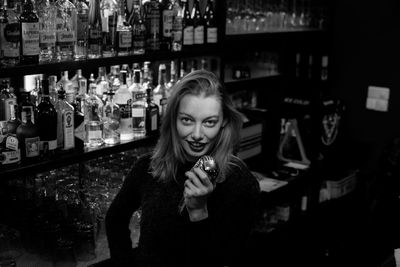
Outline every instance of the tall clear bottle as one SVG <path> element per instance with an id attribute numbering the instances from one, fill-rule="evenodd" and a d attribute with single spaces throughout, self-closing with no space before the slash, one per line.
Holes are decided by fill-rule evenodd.
<path id="1" fill-rule="evenodd" d="M 103 103 L 101 99 L 96 95 L 96 85 L 93 81 L 89 85 L 89 96 L 85 102 L 85 146 L 92 148 L 98 147 L 104 144 L 103 133 L 103 123 L 102 119 L 103 109 Z"/>
<path id="2" fill-rule="evenodd" d="M 205 28 L 205 43 L 210 44 L 216 44 L 218 41 L 218 33 L 217 24 L 214 7 L 214 1 L 212 0 L 207 0 L 207 3 L 204 14 Z"/>
<path id="3" fill-rule="evenodd" d="M 57 60 L 62 61 L 66 61 L 73 60 L 75 57 L 76 34 L 77 22 L 77 11 L 75 5 L 71 1 L 67 0 L 57 0 L 55 4 L 57 9 L 56 22 L 56 32 L 57 36 L 56 45 L 56 56 Z"/>
<path id="4" fill-rule="evenodd" d="M 126 74 L 123 74 L 121 84 L 119 88 L 115 93 L 115 103 L 119 106 L 120 110 L 120 137 L 121 141 L 128 141 L 133 139 L 134 137 L 132 122 L 132 95 L 127 86 L 126 81 Z"/>
<path id="5" fill-rule="evenodd" d="M 87 91 L 87 79 L 82 75 L 82 71 L 83 70 L 79 69 L 76 72 L 76 74 L 71 80 L 72 83 L 74 88 L 77 93 L 76 98 L 77 107 L 78 111 L 82 112 L 83 114 L 83 105 L 85 100 L 88 96 Z"/>
<path id="6" fill-rule="evenodd" d="M 102 24 L 100 8 L 100 1 L 96 0 L 89 0 L 89 14 L 88 37 L 88 52 L 87 57 L 91 59 L 96 58 L 100 58 L 102 55 Z"/>
<path id="7" fill-rule="evenodd" d="M 117 54 L 116 50 L 117 46 L 117 31 L 116 33 L 117 28 L 118 12 L 118 5 L 116 0 L 100 0 L 100 5 L 102 24 L 102 32 L 103 42 L 102 53 L 103 57 L 111 57 Z"/>
<path id="8" fill-rule="evenodd" d="M 168 99 L 171 94 L 173 89 L 173 87 L 177 81 L 177 75 L 176 71 L 175 62 L 173 59 L 170 64 L 170 79 L 166 85 L 166 96 Z"/>
<path id="9" fill-rule="evenodd" d="M 22 7 L 22 11 L 19 17 L 20 27 L 21 36 L 20 63 L 25 64 L 37 64 L 39 61 L 40 48 L 39 45 L 39 19 L 36 13 L 32 0 L 24 0 Z"/>
<path id="10" fill-rule="evenodd" d="M 54 155 L 57 148 L 57 112 L 50 100 L 49 91 L 49 82 L 45 78 L 42 82 L 42 94 L 41 101 L 37 108 L 38 111 L 37 124 L 39 128 L 40 138 L 40 152 L 43 157 L 48 157 Z"/>
<path id="11" fill-rule="evenodd" d="M 110 89 L 107 94 L 107 99 L 103 109 L 103 135 L 104 143 L 107 145 L 113 145 L 119 143 L 120 141 L 119 123 L 120 117 L 120 111 L 119 106 L 115 103 L 114 98 L 115 93 Z"/>
<path id="12" fill-rule="evenodd" d="M 49 62 L 55 60 L 56 48 L 56 9 L 54 3 L 49 0 L 42 0 L 37 2 L 36 7 L 37 12 L 38 10 L 39 22 L 39 26 L 40 34 L 39 32 L 40 42 L 39 40 L 40 49 L 39 62 Z"/>
<path id="13" fill-rule="evenodd" d="M 4 0 L 3 13 L 3 18 L 1 23 L 0 21 L 0 50 L 2 51 L 3 55 L 2 59 L 0 59 L 0 65 L 7 66 L 13 66 L 19 64 L 20 50 L 20 27 L 19 23 L 20 5 L 14 5 L 14 0 Z"/>
<path id="14" fill-rule="evenodd" d="M 136 137 L 141 137 L 145 136 L 146 132 L 145 124 L 146 118 L 146 92 L 140 83 L 140 77 L 141 75 L 140 70 L 134 70 L 134 81 L 131 87 L 129 88 L 132 94 L 133 99 L 132 106 L 133 129 L 134 135 Z"/>
<path id="15" fill-rule="evenodd" d="M 146 134 L 149 135 L 158 133 L 159 129 L 160 121 L 159 109 L 157 105 L 154 103 L 152 95 L 153 93 L 151 89 L 152 88 L 146 88 L 147 97 L 146 98 L 146 113 L 145 122 Z"/>
<path id="16" fill-rule="evenodd" d="M 165 113 L 166 107 L 167 98 L 166 97 L 166 65 L 164 64 L 160 64 L 159 66 L 158 79 L 158 85 L 154 88 L 153 93 L 153 99 L 156 105 L 158 105 L 160 114 L 160 116 L 161 120 Z"/>
<path id="17" fill-rule="evenodd" d="M 77 23 L 76 32 L 77 38 L 75 48 L 75 59 L 81 60 L 82 59 L 86 59 L 87 55 L 88 40 L 88 36 L 89 14 L 89 8 L 87 4 L 86 4 L 84 0 L 79 0 L 74 3 L 76 3 L 77 17 Z"/>
<path id="18" fill-rule="evenodd" d="M 189 0 L 182 0 L 183 2 L 183 9 L 182 28 L 183 38 L 182 36 L 183 42 L 183 49 L 189 49 L 193 47 L 194 39 L 194 26 L 193 21 L 189 7 Z"/>
<path id="19" fill-rule="evenodd" d="M 74 110 L 73 106 L 66 101 L 65 92 L 62 87 L 58 92 L 58 100 L 55 106 L 57 113 L 57 147 L 62 151 L 66 151 L 75 148 L 75 138 L 74 131 L 75 127 L 74 116 Z"/>
<path id="20" fill-rule="evenodd" d="M 96 94 L 101 100 L 105 101 L 107 92 L 108 92 L 109 88 L 109 80 L 108 80 L 105 67 L 99 67 L 98 70 L 98 76 L 96 80 Z"/>
<path id="21" fill-rule="evenodd" d="M 133 36 L 132 38 L 133 54 L 143 54 L 145 53 L 146 41 L 146 29 L 145 22 L 143 16 L 143 10 L 139 0 L 134 0 L 133 12 L 129 21 L 131 23 L 132 27 Z"/>
<path id="22" fill-rule="evenodd" d="M 145 21 L 146 29 L 146 50 L 160 50 L 160 32 L 161 16 L 160 3 L 156 0 L 151 0 L 143 3 Z"/>
<path id="23" fill-rule="evenodd" d="M 172 30 L 171 34 L 172 42 L 172 48 L 171 46 L 172 51 L 181 51 L 182 49 L 182 35 L 183 37 L 182 30 L 183 10 L 180 4 L 180 0 L 174 0 L 172 8 L 173 12 L 172 23 Z"/>
<path id="24" fill-rule="evenodd" d="M 116 28 L 117 33 L 116 37 L 117 39 L 116 43 L 118 56 L 125 56 L 130 54 L 132 46 L 132 26 L 128 23 L 126 19 L 125 8 L 125 1 L 120 0 L 118 4 L 119 8 L 118 9 L 118 13 L 117 30 Z"/>

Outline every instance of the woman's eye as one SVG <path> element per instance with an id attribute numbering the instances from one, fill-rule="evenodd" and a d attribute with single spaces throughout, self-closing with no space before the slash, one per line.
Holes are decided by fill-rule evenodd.
<path id="1" fill-rule="evenodd" d="M 184 118 L 186 117 L 182 118 L 181 119 L 182 123 L 187 124 L 188 124 L 192 121 L 191 120 L 190 118 Z"/>
<path id="2" fill-rule="evenodd" d="M 213 120 L 207 120 L 209 121 L 205 121 L 205 126 L 208 127 L 212 127 L 216 125 L 217 121 Z"/>

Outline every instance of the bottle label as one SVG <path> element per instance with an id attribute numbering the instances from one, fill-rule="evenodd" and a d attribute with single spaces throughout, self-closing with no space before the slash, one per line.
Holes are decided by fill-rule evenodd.
<path id="1" fill-rule="evenodd" d="M 24 56 L 32 56 L 39 55 L 40 51 L 39 44 L 39 23 L 37 22 L 23 22 L 22 21 L 21 26 L 22 54 Z"/>
<path id="2" fill-rule="evenodd" d="M 4 42 L 2 38 L 0 42 L 1 48 L 2 51 L 3 49 L 3 56 L 11 58 L 15 58 L 19 57 L 20 53 L 20 31 L 19 24 L 17 23 L 8 23 L 3 29 L 2 27 L 2 23 L 0 27 L 2 34 L 3 32 Z"/>
<path id="3" fill-rule="evenodd" d="M 10 113 L 13 112 L 10 107 L 12 106 L 14 107 L 17 103 L 16 99 L 14 98 L 8 98 L 0 102 L 3 102 L 1 106 L 0 105 L 0 110 L 4 115 L 4 120 L 6 120 L 10 119 L 12 114 Z"/>
<path id="4" fill-rule="evenodd" d="M 136 118 L 140 117 L 144 117 L 145 115 L 145 108 L 132 108 L 132 117 Z"/>
<path id="5" fill-rule="evenodd" d="M 183 35 L 183 44 L 186 45 L 193 45 L 193 26 L 188 26 L 184 28 Z"/>
<path id="6" fill-rule="evenodd" d="M 33 137 L 31 138 L 25 138 L 25 153 L 26 157 L 34 157 L 39 156 L 39 155 L 40 137 Z"/>
<path id="7" fill-rule="evenodd" d="M 63 145 L 63 149 L 65 150 L 69 149 L 74 148 L 75 144 L 74 143 L 74 116 L 73 111 L 66 111 L 63 115 L 63 134 L 64 140 Z"/>
<path id="8" fill-rule="evenodd" d="M 82 40 L 86 39 L 86 34 L 88 26 L 88 20 L 89 22 L 88 14 L 84 14 L 80 13 L 81 14 L 77 14 L 77 38 L 78 40 Z"/>
<path id="9" fill-rule="evenodd" d="M 92 28 L 91 30 L 90 28 L 89 35 L 89 39 L 94 39 L 91 41 L 97 42 L 97 41 L 101 36 L 101 31 L 97 30 L 99 29 Z"/>
<path id="10" fill-rule="evenodd" d="M 127 133 L 132 132 L 133 128 L 132 123 L 132 110 L 130 102 L 132 101 L 127 101 L 130 103 L 126 104 L 119 104 L 120 110 L 120 132 L 123 133 Z"/>
<path id="11" fill-rule="evenodd" d="M 145 29 L 144 25 L 133 26 L 133 46 L 134 50 L 139 49 L 144 49 L 145 47 Z"/>
<path id="12" fill-rule="evenodd" d="M 10 150 L 2 151 L 1 150 L 0 159 L 0 165 L 6 165 L 20 162 L 21 158 L 21 154 L 19 149 L 15 151 L 8 151 Z"/>
<path id="13" fill-rule="evenodd" d="M 197 44 L 204 44 L 204 26 L 202 25 L 198 26 L 194 29 L 194 43 Z"/>
<path id="14" fill-rule="evenodd" d="M 56 42 L 56 33 L 54 32 L 42 32 L 44 31 L 40 32 L 40 46 L 48 46 L 49 44 L 53 44 L 53 46 Z"/>
<path id="15" fill-rule="evenodd" d="M 6 139 L 6 143 L 5 147 L 11 150 L 17 151 L 18 150 L 19 152 L 18 145 L 19 145 L 18 140 L 15 136 L 9 135 Z"/>
<path id="16" fill-rule="evenodd" d="M 124 31 L 122 32 L 118 32 L 119 38 L 119 44 L 118 42 L 119 48 L 130 48 L 132 44 L 132 32 L 128 31 Z"/>
<path id="17" fill-rule="evenodd" d="M 168 9 L 163 11 L 163 36 L 166 37 L 171 37 L 171 35 L 173 24 L 173 10 L 170 10 Z"/>
<path id="18" fill-rule="evenodd" d="M 207 43 L 217 43 L 217 28 L 215 27 L 209 27 L 211 28 L 207 28 Z"/>
<path id="19" fill-rule="evenodd" d="M 60 31 L 62 32 L 57 32 L 57 42 L 60 43 L 70 43 L 76 41 L 76 40 L 74 32 L 70 31 Z"/>
<path id="20" fill-rule="evenodd" d="M 57 147 L 57 140 L 52 140 L 48 141 L 40 141 L 40 152 L 41 150 L 43 154 L 47 154 L 50 151 L 54 151 Z"/>

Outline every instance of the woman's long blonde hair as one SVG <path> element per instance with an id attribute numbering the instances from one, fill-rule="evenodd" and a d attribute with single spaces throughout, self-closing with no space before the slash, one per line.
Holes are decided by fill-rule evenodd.
<path id="1" fill-rule="evenodd" d="M 223 181 L 230 166 L 229 162 L 235 148 L 239 141 L 239 136 L 242 125 L 242 119 L 240 114 L 234 107 L 230 98 L 227 94 L 216 76 L 211 72 L 204 70 L 198 70 L 190 73 L 183 77 L 179 82 L 175 84 L 172 90 L 172 95 L 169 97 L 165 115 L 164 115 L 160 131 L 160 137 L 156 145 L 150 164 L 150 170 L 153 176 L 165 181 L 172 179 L 176 179 L 178 165 L 186 162 L 185 152 L 181 146 L 176 126 L 177 120 L 177 116 L 180 102 L 184 96 L 189 94 L 197 96 L 204 95 L 205 97 L 214 96 L 220 101 L 222 107 L 224 123 L 217 136 L 216 141 L 214 146 L 208 154 L 214 157 L 220 169 L 220 174 L 216 182 Z"/>

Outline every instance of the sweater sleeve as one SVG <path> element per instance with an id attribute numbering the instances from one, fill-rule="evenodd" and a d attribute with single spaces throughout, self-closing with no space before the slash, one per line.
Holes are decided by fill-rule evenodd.
<path id="1" fill-rule="evenodd" d="M 215 199 L 216 208 L 209 218 L 189 224 L 189 240 L 186 249 L 189 256 L 191 266 L 246 266 L 246 247 L 250 233 L 254 226 L 259 204 L 260 191 L 258 182 L 242 162 L 233 175 L 226 179 L 232 179 L 225 185 L 221 185 L 220 192 L 224 197 L 220 199 Z M 196 264 L 192 261 L 196 259 Z"/>
<path id="2" fill-rule="evenodd" d="M 132 215 L 140 206 L 141 200 L 140 190 L 143 178 L 147 170 L 143 161 L 143 159 L 139 159 L 134 165 L 129 174 L 124 181 L 120 190 L 112 202 L 106 214 L 106 231 L 111 258 L 115 266 L 125 266 L 130 261 L 133 254 L 132 243 L 130 236 L 130 231 L 129 226 Z"/>

